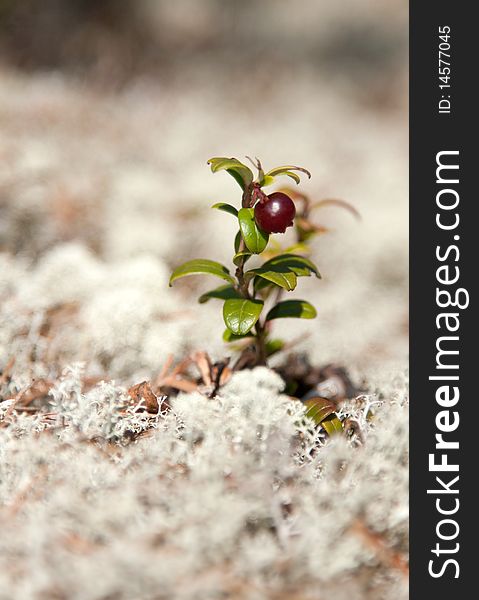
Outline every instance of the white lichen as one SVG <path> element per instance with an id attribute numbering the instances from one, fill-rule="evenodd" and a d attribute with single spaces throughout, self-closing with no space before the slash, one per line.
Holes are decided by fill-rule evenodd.
<path id="1" fill-rule="evenodd" d="M 306 591 L 348 581 L 362 570 L 393 577 L 388 585 L 398 598 L 404 597 L 403 575 L 393 572 L 354 530 L 358 520 L 398 552 L 406 554 L 407 500 L 407 406 L 385 400 L 376 408 L 374 419 L 363 420 L 364 407 L 347 409 L 363 427 L 364 443 L 358 448 L 341 436 L 316 444 L 317 433 L 304 417 L 304 405 L 281 394 L 282 380 L 266 368 L 236 374 L 217 399 L 209 399 L 199 394 L 180 394 L 172 403 L 172 411 L 153 417 L 129 404 L 123 388 L 103 382 L 86 392 L 82 391 L 83 366 L 77 364 L 66 370 L 50 392 L 50 407 L 56 418 L 41 432 L 33 417 L 18 417 L 18 424 L 0 428 L 0 497 L 3 517 L 0 544 L 0 598 L 8 588 L 11 597 L 28 599 L 54 593 L 70 598 L 157 598 L 206 599 L 247 586 L 237 597 L 263 597 L 298 587 Z M 132 444 L 131 433 L 149 432 Z M 10 408 L 12 403 L 1 403 L 0 418 Z M 15 569 L 7 568 L 15 556 Z M 31 420 L 31 428 L 20 423 Z"/>

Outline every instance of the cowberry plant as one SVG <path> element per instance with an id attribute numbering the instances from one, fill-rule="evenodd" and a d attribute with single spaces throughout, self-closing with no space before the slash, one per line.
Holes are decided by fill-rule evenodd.
<path id="1" fill-rule="evenodd" d="M 223 300 L 223 316 L 226 328 L 223 338 L 227 343 L 243 339 L 254 351 L 253 364 L 265 364 L 268 356 L 279 349 L 281 342 L 269 339 L 272 320 L 280 318 L 298 318 L 311 319 L 317 316 L 316 310 L 308 301 L 298 299 L 281 300 L 283 292 L 291 292 L 296 288 L 298 277 L 313 276 L 321 278 L 316 265 L 304 255 L 307 248 L 305 243 L 312 232 L 305 231 L 306 226 L 312 226 L 305 216 L 304 209 L 298 216 L 299 222 L 296 227 L 298 243 L 282 251 L 277 243 L 274 250 L 267 249 L 271 234 L 284 233 L 288 227 L 295 225 L 296 205 L 288 194 L 280 191 L 267 194 L 262 189 L 272 184 L 281 176 L 286 176 L 300 184 L 300 173 L 312 176 L 306 169 L 292 165 L 280 166 L 265 172 L 259 160 L 251 161 L 257 171 L 256 177 L 248 166 L 235 158 L 215 157 L 208 161 L 213 173 L 224 170 L 236 180 L 242 192 L 240 209 L 230 204 L 218 203 L 211 207 L 230 214 L 238 222 L 238 231 L 234 240 L 234 253 L 232 260 L 235 267 L 233 274 L 226 266 L 209 259 L 197 259 L 189 261 L 176 268 L 171 275 L 170 284 L 183 277 L 199 274 L 208 274 L 223 279 L 226 283 L 200 296 L 199 302 L 204 303 L 212 299 Z M 264 263 L 247 269 L 247 263 L 256 255 L 264 259 Z M 304 201 L 305 195 L 298 195 L 297 199 Z"/>

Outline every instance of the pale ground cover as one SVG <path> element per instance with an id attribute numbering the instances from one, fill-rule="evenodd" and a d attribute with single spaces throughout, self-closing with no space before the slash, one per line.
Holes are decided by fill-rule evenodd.
<path id="1" fill-rule="evenodd" d="M 291 73 L 278 74 L 261 87 L 261 103 L 248 82 L 231 84 L 226 73 L 209 74 L 192 67 L 167 85 L 141 79 L 116 94 L 78 83 L 58 74 L 24 76 L 4 68 L 0 75 L 0 370 L 15 358 L 9 377 L 1 379 L 0 428 L 0 600 L 288 599 L 406 599 L 407 515 L 407 139 L 404 90 L 398 87 L 399 105 L 390 111 L 365 105 L 337 81 L 333 89 L 299 65 L 291 87 Z M 199 305 L 194 299 L 209 283 L 191 279 L 168 289 L 170 268 L 188 258 L 202 257 L 229 262 L 235 228 L 231 216 L 209 210 L 214 201 L 239 202 L 236 184 L 224 174 L 212 175 L 205 164 L 210 155 L 259 156 L 267 166 L 291 162 L 310 168 L 314 177 L 301 188 L 312 196 L 344 198 L 361 211 L 361 222 L 333 208 L 318 212 L 317 220 L 332 229 L 314 243 L 313 254 L 324 279 L 302 281 L 295 296 L 307 298 L 319 308 L 317 321 L 279 323 L 276 332 L 287 339 L 301 338 L 297 349 L 308 353 L 313 364 L 344 364 L 368 393 L 341 408 L 362 427 L 363 443 L 338 437 L 328 441 L 304 420 L 302 405 L 283 395 L 280 377 L 265 368 L 236 374 L 213 401 L 197 393 L 179 395 L 168 414 L 152 417 L 125 407 L 127 387 L 156 377 L 170 354 L 179 360 L 193 350 L 206 350 L 217 360 L 229 353 L 220 338 L 224 327 L 218 304 Z M 15 412 L 10 399 L 26 393 L 34 380 L 49 381 L 52 418 Z M 128 444 L 123 436 L 130 431 L 149 433 Z M 105 381 L 85 387 L 85 379 Z"/>

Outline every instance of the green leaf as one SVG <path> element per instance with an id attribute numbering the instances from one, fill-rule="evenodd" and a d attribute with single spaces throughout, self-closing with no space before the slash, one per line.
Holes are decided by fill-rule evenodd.
<path id="1" fill-rule="evenodd" d="M 261 230 L 257 225 L 254 218 L 254 208 L 241 208 L 238 213 L 238 217 L 241 233 L 247 248 L 254 254 L 260 254 L 266 247 L 269 239 L 269 235 Z"/>
<path id="2" fill-rule="evenodd" d="M 232 285 L 226 284 L 212 290 L 203 294 L 198 298 L 198 302 L 202 304 L 213 298 L 224 300 L 241 297 Z"/>
<path id="3" fill-rule="evenodd" d="M 169 285 L 171 286 L 175 280 L 187 276 L 199 274 L 210 274 L 221 278 L 233 284 L 236 283 L 226 267 L 217 262 L 206 259 L 196 259 L 187 262 L 181 265 L 174 270 L 170 278 Z"/>
<path id="4" fill-rule="evenodd" d="M 260 277 L 256 277 L 254 280 L 254 287 L 255 291 L 260 292 L 265 289 L 268 288 L 273 288 L 275 284 L 270 281 L 267 280 Z"/>
<path id="5" fill-rule="evenodd" d="M 266 319 L 267 321 L 279 318 L 295 318 L 312 319 L 316 317 L 317 315 L 316 309 L 308 302 L 303 300 L 286 300 L 275 305 L 268 313 Z"/>
<path id="6" fill-rule="evenodd" d="M 330 436 L 343 430 L 342 422 L 340 420 L 337 416 L 335 411 L 336 409 L 335 404 L 330 400 L 320 397 L 315 397 L 308 400 L 303 403 L 307 406 L 306 416 L 312 419 L 316 424 L 321 426 Z"/>
<path id="7" fill-rule="evenodd" d="M 220 203 L 213 204 L 211 208 L 214 208 L 228 213 L 233 215 L 237 217 L 238 213 L 238 210 L 233 206 L 229 204 L 220 202 Z"/>
<path id="8" fill-rule="evenodd" d="M 235 180 L 241 188 L 244 191 L 248 184 L 246 184 L 242 174 L 236 170 L 232 169 L 226 169 L 227 173 L 229 173 Z"/>
<path id="9" fill-rule="evenodd" d="M 251 277 L 256 275 L 270 281 L 275 284 L 289 291 L 296 287 L 298 276 L 310 276 L 312 271 L 317 277 L 321 277 L 316 266 L 307 258 L 302 256 L 291 254 L 285 254 L 276 256 L 264 263 L 261 268 L 248 271 L 245 275 Z M 259 290 L 261 286 L 257 285 L 255 280 L 255 287 Z"/>
<path id="10" fill-rule="evenodd" d="M 280 351 L 284 348 L 285 344 L 283 340 L 278 339 L 274 339 L 269 341 L 266 343 L 266 350 L 267 356 L 271 356 L 276 353 Z"/>
<path id="11" fill-rule="evenodd" d="M 313 420 L 317 425 L 321 424 L 329 416 L 335 412 L 336 408 L 335 404 L 331 401 L 325 398 L 319 397 L 315 397 L 305 401 L 304 403 L 307 407 L 306 416 Z"/>
<path id="12" fill-rule="evenodd" d="M 275 178 L 271 176 L 268 175 L 264 175 L 264 176 L 260 183 L 261 187 L 265 187 L 270 185 L 274 183 L 275 182 Z"/>
<path id="13" fill-rule="evenodd" d="M 321 426 L 325 429 L 329 436 L 339 433 L 343 431 L 343 427 L 342 423 L 338 417 L 334 413 L 325 419 L 321 422 Z"/>
<path id="14" fill-rule="evenodd" d="M 214 157 L 208 160 L 208 164 L 210 164 L 212 172 L 215 173 L 221 170 L 226 170 L 229 174 L 233 176 L 243 190 L 251 184 L 253 180 L 253 173 L 248 167 L 235 158 L 218 157 Z"/>
<path id="15" fill-rule="evenodd" d="M 305 257 L 293 254 L 283 254 L 274 257 L 263 264 L 263 268 L 267 269 L 272 268 L 276 269 L 280 268 L 291 271 L 300 277 L 303 276 L 310 276 L 311 273 L 315 273 L 316 277 L 321 278 L 321 276 L 315 264 L 309 259 Z"/>
<path id="16" fill-rule="evenodd" d="M 297 185 L 299 185 L 300 181 L 300 176 L 297 174 L 291 171 L 285 171 L 277 175 L 278 176 L 284 175 L 289 177 L 294 180 Z"/>
<path id="17" fill-rule="evenodd" d="M 225 302 L 223 309 L 223 316 L 226 325 L 231 332 L 236 335 L 245 335 L 250 331 L 257 321 L 261 313 L 264 303 L 258 300 L 238 299 L 230 299 Z"/>
<path id="18" fill-rule="evenodd" d="M 300 181 L 300 177 L 296 174 L 292 172 L 298 171 L 306 174 L 311 179 L 311 173 L 307 170 L 303 168 L 292 165 L 283 165 L 285 166 L 280 166 L 270 170 L 265 175 L 265 179 L 268 177 L 273 177 L 281 175 L 286 175 L 293 178 L 297 183 L 301 182 Z"/>
<path id="19" fill-rule="evenodd" d="M 234 248 L 236 253 L 238 253 L 240 248 L 242 238 L 241 233 L 241 231 L 238 231 L 235 237 L 234 244 Z"/>
<path id="20" fill-rule="evenodd" d="M 250 332 L 244 335 L 236 335 L 232 333 L 230 329 L 227 328 L 224 332 L 222 337 L 224 341 L 228 343 L 238 341 L 244 339 L 244 338 L 253 337 L 252 333 Z"/>
<path id="21" fill-rule="evenodd" d="M 237 266 L 239 266 L 241 259 L 244 258 L 244 262 L 246 262 L 252 255 L 252 253 L 248 251 L 241 251 L 243 252 L 238 252 L 234 255 L 233 259 L 233 263 Z"/>
<path id="22" fill-rule="evenodd" d="M 295 273 L 291 271 L 278 269 L 272 268 L 273 269 L 259 268 L 250 270 L 245 273 L 246 276 L 250 278 L 256 276 L 267 280 L 288 291 L 294 290 L 297 284 L 297 278 Z"/>

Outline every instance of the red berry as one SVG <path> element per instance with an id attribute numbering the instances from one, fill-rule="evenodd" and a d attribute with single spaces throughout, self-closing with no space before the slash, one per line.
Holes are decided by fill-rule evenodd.
<path id="1" fill-rule="evenodd" d="M 255 220 L 258 226 L 266 233 L 284 233 L 287 227 L 292 226 L 296 212 L 294 204 L 290 197 L 283 193 L 279 192 L 275 192 L 267 196 L 266 200 L 257 202 L 254 211 Z"/>

